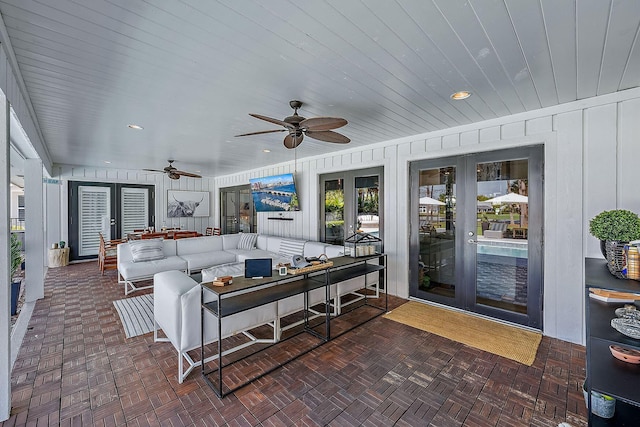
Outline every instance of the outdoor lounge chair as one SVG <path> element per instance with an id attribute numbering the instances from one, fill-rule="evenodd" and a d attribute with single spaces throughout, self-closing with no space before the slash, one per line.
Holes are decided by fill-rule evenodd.
<path id="1" fill-rule="evenodd" d="M 501 222 L 491 222 L 489 229 L 484 231 L 483 235 L 488 238 L 492 238 L 499 239 L 504 237 L 507 232 L 507 228 L 508 224 Z"/>

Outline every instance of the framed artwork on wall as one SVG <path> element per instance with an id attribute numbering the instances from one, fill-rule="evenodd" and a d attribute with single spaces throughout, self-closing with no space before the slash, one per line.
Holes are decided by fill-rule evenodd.
<path id="1" fill-rule="evenodd" d="M 168 190 L 167 199 L 167 218 L 196 217 L 209 217 L 209 192 L 173 190 Z"/>

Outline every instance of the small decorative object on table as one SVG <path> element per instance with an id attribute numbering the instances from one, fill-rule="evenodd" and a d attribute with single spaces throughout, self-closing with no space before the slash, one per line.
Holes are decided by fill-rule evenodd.
<path id="1" fill-rule="evenodd" d="M 636 320 L 628 318 L 615 318 L 611 320 L 611 326 L 615 329 L 622 334 L 635 339 L 640 339 L 640 323 Z"/>
<path id="2" fill-rule="evenodd" d="M 364 232 L 356 232 L 356 233 L 346 238 L 344 242 L 344 252 L 345 256 L 355 257 L 354 258 L 374 255 L 382 253 L 382 241 L 380 238 Z"/>
<path id="3" fill-rule="evenodd" d="M 640 351 L 626 348 L 616 345 L 610 345 L 609 347 L 611 352 L 614 357 L 622 361 L 633 364 L 640 364 Z"/>

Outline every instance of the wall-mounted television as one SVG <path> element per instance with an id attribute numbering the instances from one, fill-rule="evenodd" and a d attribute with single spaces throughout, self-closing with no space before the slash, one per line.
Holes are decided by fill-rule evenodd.
<path id="1" fill-rule="evenodd" d="M 255 208 L 257 212 L 290 211 L 299 211 L 300 209 L 293 174 L 289 173 L 280 175 L 250 179 L 251 190 Z"/>

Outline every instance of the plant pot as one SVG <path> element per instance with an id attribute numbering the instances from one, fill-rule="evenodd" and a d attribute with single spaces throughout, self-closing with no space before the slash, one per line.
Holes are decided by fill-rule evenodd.
<path id="1" fill-rule="evenodd" d="M 606 260 L 606 241 L 604 240 L 600 240 L 600 249 L 603 256 Z"/>
<path id="2" fill-rule="evenodd" d="M 607 266 L 611 274 L 618 278 L 623 279 L 627 277 L 626 256 L 624 246 L 627 242 L 623 242 L 607 240 L 605 243 L 605 249 L 607 264 Z"/>
<path id="3" fill-rule="evenodd" d="M 17 280 L 12 281 L 11 286 L 11 304 L 10 308 L 11 312 L 10 315 L 12 316 L 16 314 L 17 312 L 17 305 L 20 292 L 21 282 L 20 278 Z"/>

